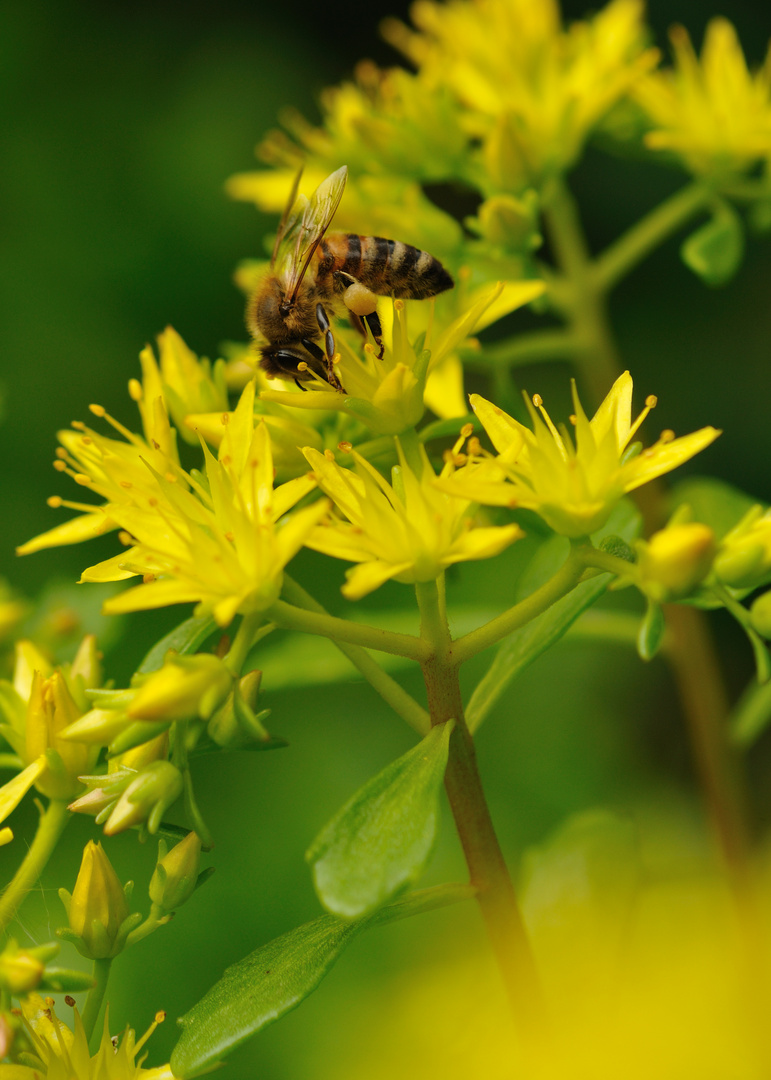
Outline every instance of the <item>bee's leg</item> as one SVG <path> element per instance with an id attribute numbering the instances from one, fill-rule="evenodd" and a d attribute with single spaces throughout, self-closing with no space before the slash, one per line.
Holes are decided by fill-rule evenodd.
<path id="1" fill-rule="evenodd" d="M 334 371 L 331 357 L 323 352 L 316 342 L 308 338 L 304 338 L 301 343 L 316 362 L 323 373 L 323 375 L 332 387 L 342 393 L 345 393 L 343 386 L 339 381 Z M 322 305 L 318 304 L 318 308 L 322 308 L 323 311 Z M 326 324 L 329 326 L 328 319 Z M 330 328 L 329 333 L 332 336 Z"/>
<path id="2" fill-rule="evenodd" d="M 382 329 L 379 317 L 377 311 L 373 312 L 362 316 L 372 334 L 374 341 L 378 348 L 378 359 L 382 361 L 384 353 L 384 347 L 382 339 Z"/>
<path id="3" fill-rule="evenodd" d="M 377 298 L 374 293 L 351 275 L 339 270 L 334 275 L 337 287 L 343 290 L 343 300 L 350 312 L 355 325 L 367 336 L 361 325 L 362 319 L 369 328 L 378 349 L 378 359 L 383 359 L 384 349 L 382 338 L 382 330 L 376 308 Z"/>
<path id="4" fill-rule="evenodd" d="M 319 328 L 324 338 L 326 352 L 326 356 L 322 358 L 325 364 L 327 379 L 331 386 L 339 391 L 345 392 L 334 371 L 333 364 L 335 353 L 335 341 L 330 322 L 323 304 L 318 303 L 316 307 L 316 317 Z M 303 344 L 307 345 L 304 339 Z M 318 346 L 314 347 L 319 351 Z"/>

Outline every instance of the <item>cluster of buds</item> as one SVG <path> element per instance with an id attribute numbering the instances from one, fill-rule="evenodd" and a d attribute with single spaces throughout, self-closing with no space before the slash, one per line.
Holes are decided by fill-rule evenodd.
<path id="1" fill-rule="evenodd" d="M 72 894 L 61 888 L 59 894 L 67 912 L 68 926 L 57 930 L 58 936 L 72 942 L 83 956 L 93 960 L 112 959 L 125 949 L 170 920 L 172 913 L 189 899 L 195 889 L 214 871 L 210 868 L 200 873 L 201 840 L 194 831 L 169 850 L 164 840 L 160 842 L 158 860 L 149 888 L 151 911 L 146 919 L 138 912 L 131 913 L 129 905 L 133 883 L 122 885 L 109 859 L 100 844 L 89 841 L 85 848 L 79 873 Z"/>

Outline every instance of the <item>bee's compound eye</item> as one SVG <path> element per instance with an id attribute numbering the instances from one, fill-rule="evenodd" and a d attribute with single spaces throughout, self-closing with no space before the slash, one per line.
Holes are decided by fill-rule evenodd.
<path id="1" fill-rule="evenodd" d="M 359 282 L 354 282 L 345 291 L 343 295 L 344 302 L 350 311 L 359 316 L 365 316 L 375 312 L 377 305 L 377 296 L 365 286 Z"/>

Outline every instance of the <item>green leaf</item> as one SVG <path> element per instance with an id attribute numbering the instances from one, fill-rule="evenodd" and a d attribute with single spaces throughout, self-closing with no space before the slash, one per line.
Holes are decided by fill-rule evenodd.
<path id="1" fill-rule="evenodd" d="M 422 741 L 365 784 L 342 808 L 320 833 L 305 856 L 312 866 L 315 887 L 321 901 L 328 910 L 349 919 L 369 914 L 418 878 L 431 854 L 436 833 L 439 810 L 439 794 L 445 771 L 453 721 L 433 728 Z"/>
<path id="2" fill-rule="evenodd" d="M 670 512 L 686 506 L 691 509 L 694 520 L 710 526 L 719 540 L 736 525 L 747 512 L 760 501 L 728 483 L 724 481 L 708 477 L 688 479 L 675 483 L 669 495 Z"/>
<path id="3" fill-rule="evenodd" d="M 137 673 L 146 674 L 160 669 L 163 665 L 166 654 L 171 649 L 181 655 L 195 653 L 200 647 L 217 629 L 217 622 L 211 617 L 191 617 L 181 623 L 152 646 L 137 669 Z"/>
<path id="4" fill-rule="evenodd" d="M 660 648 L 664 637 L 666 626 L 661 606 L 648 598 L 646 612 L 640 624 L 637 640 L 637 651 L 641 659 L 648 661 L 654 657 Z"/>
<path id="5" fill-rule="evenodd" d="M 547 649 L 561 638 L 579 617 L 600 598 L 607 588 L 610 578 L 604 574 L 579 585 L 540 616 L 507 637 L 500 645 L 490 667 L 475 688 L 466 710 L 467 725 L 472 732 L 478 728 L 512 681 Z M 561 566 L 568 554 L 568 545 L 564 538 L 554 536 L 541 545 L 520 581 L 516 600 L 526 596 L 545 583 Z M 593 537 L 595 544 L 601 544 L 606 537 L 619 538 L 626 543 L 635 538 L 640 529 L 640 516 L 634 505 L 625 499 L 615 509 L 605 527 Z"/>
<path id="6" fill-rule="evenodd" d="M 681 256 L 685 264 L 708 285 L 715 287 L 724 285 L 731 280 L 741 265 L 744 253 L 744 228 L 738 213 L 726 202 L 721 199 L 714 209 L 712 219 L 689 236 L 681 246 Z"/>
<path id="7" fill-rule="evenodd" d="M 351 922 L 329 914 L 292 930 L 258 949 L 226 970 L 223 976 L 191 1010 L 178 1021 L 183 1032 L 171 1056 L 171 1067 L 175 1075 L 189 1080 L 216 1067 L 232 1050 L 301 1003 L 316 987 L 358 933 L 364 928 L 380 925 L 470 898 L 475 892 L 472 886 L 448 884 L 410 894 L 368 918 Z"/>
<path id="8" fill-rule="evenodd" d="M 771 681 L 760 683 L 754 680 L 745 691 L 732 713 L 729 723 L 729 736 L 733 743 L 744 748 L 751 746 L 771 723 Z"/>

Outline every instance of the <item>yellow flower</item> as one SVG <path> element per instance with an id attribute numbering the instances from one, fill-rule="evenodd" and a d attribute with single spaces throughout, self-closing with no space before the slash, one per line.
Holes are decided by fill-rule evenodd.
<path id="1" fill-rule="evenodd" d="M 31 641 L 17 642 L 13 682 L 0 682 L 0 733 L 18 756 L 23 767 L 20 772 L 0 788 L 0 823 L 13 811 L 30 788 L 35 786 L 40 793 L 54 799 L 69 799 L 83 789 L 79 777 L 93 766 L 99 749 L 67 738 L 67 733 L 89 706 L 84 691 L 98 685 L 101 676 L 94 638 L 88 634 L 83 640 L 74 661 L 55 670 Z M 0 835 L 0 843 L 8 842 L 12 836 L 4 830 L 5 835 Z"/>
<path id="2" fill-rule="evenodd" d="M 602 527 L 622 495 L 677 467 L 710 444 L 721 433 L 710 426 L 676 440 L 672 432 L 664 431 L 658 442 L 643 451 L 631 442 L 647 414 L 656 405 L 656 397 L 649 397 L 641 414 L 632 422 L 632 379 L 627 371 L 619 377 L 591 420 L 586 418 L 573 383 L 575 442 L 563 425 L 558 431 L 536 394 L 532 404 L 526 399 L 533 425 L 532 431 L 477 394 L 470 401 L 499 455 L 494 457 L 481 453 L 441 482 L 445 490 L 472 498 L 483 504 L 533 509 L 557 532 L 577 539 Z"/>
<path id="3" fill-rule="evenodd" d="M 671 32 L 675 69 L 651 74 L 637 85 L 633 94 L 651 118 L 655 129 L 646 136 L 646 143 L 651 149 L 672 151 L 679 155 L 693 172 L 722 175 L 745 171 L 758 161 L 771 156 L 771 48 L 763 66 L 755 74 L 749 70 L 733 25 L 724 18 L 714 18 L 708 24 L 700 59 L 696 57 L 689 35 L 683 27 L 677 25 Z"/>
<path id="4" fill-rule="evenodd" d="M 497 554 L 522 535 L 518 526 L 474 527 L 472 499 L 449 495 L 435 487 L 436 477 L 424 449 L 419 448 L 420 470 L 417 475 L 406 461 L 401 445 L 396 441 L 400 464 L 392 469 L 392 486 L 365 460 L 355 452 L 356 472 L 337 466 L 331 454 L 325 456 L 311 449 L 305 451 L 320 486 L 334 501 L 347 520 L 336 517 L 315 529 L 306 541 L 306 545 L 331 556 L 360 564 L 347 572 L 347 582 L 341 591 L 350 599 L 359 599 L 392 578 L 404 583 L 434 581 L 447 566 L 457 562 L 490 557 Z"/>
<path id="5" fill-rule="evenodd" d="M 198 438 L 190 419 L 197 414 L 225 411 L 228 407 L 228 396 L 225 375 L 225 361 L 219 360 L 212 366 L 208 360 L 198 358 L 170 325 L 158 337 L 160 364 L 156 360 L 152 350 L 148 345 L 139 355 L 143 373 L 142 384 L 132 379 L 129 384 L 130 393 L 139 406 L 148 440 L 158 412 L 169 412 L 184 441 L 198 446 Z"/>
<path id="6" fill-rule="evenodd" d="M 113 500 L 85 516 L 109 518 L 110 526 L 122 528 L 129 550 L 84 571 L 81 581 L 116 581 L 143 574 L 145 582 L 107 601 L 104 611 L 114 613 L 160 607 L 178 603 L 197 602 L 199 613 L 211 612 L 221 626 L 228 625 L 235 615 L 262 611 L 280 594 L 283 568 L 302 545 L 306 536 L 326 511 L 322 502 L 288 515 L 288 511 L 315 485 L 307 475 L 274 489 L 272 455 L 267 427 L 254 417 L 254 383 L 248 383 L 229 422 L 216 460 L 204 445 L 205 477 L 182 470 L 172 449 L 164 455 L 159 448 L 146 457 L 136 445 L 137 437 L 126 431 L 127 443 L 115 443 L 119 451 L 102 452 L 99 437 L 92 438 L 88 449 L 95 448 L 92 462 L 81 458 L 79 482 Z M 23 551 L 36 550 L 52 541 L 52 532 L 25 545 Z"/>
<path id="7" fill-rule="evenodd" d="M 386 36 L 418 67 L 420 80 L 427 89 L 449 88 L 464 109 L 465 130 L 484 140 L 483 157 L 503 188 L 520 190 L 574 164 L 588 135 L 609 110 L 658 59 L 657 51 L 644 48 L 643 4 L 637 0 L 614 0 L 590 19 L 563 29 L 557 0 L 459 0 L 443 5 L 426 0 L 412 7 L 417 33 L 394 21 L 385 25 Z"/>
<path id="8" fill-rule="evenodd" d="M 60 1021 L 53 1008 L 53 1000 L 32 993 L 22 1003 L 23 1021 L 33 1047 L 33 1066 L 3 1066 L 2 1070 L 8 1070 L 9 1080 L 111 1080 L 175 1080 L 168 1065 L 150 1069 L 142 1068 L 144 1057 L 136 1061 L 137 1056 L 159 1023 L 165 1019 L 165 1013 L 157 1013 L 154 1022 L 143 1036 L 137 1041 L 134 1031 L 127 1027 L 120 1037 L 111 1038 L 108 1026 L 109 1015 L 105 1019 L 104 1030 L 98 1051 L 93 1057 L 89 1054 L 88 1041 L 77 1008 L 74 1009 L 74 1031 Z"/>

